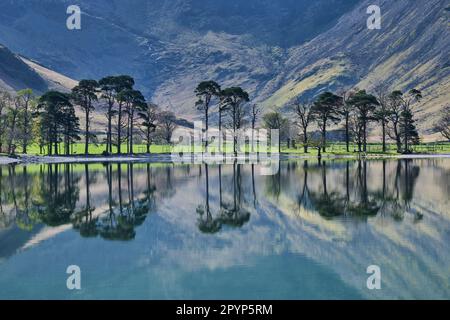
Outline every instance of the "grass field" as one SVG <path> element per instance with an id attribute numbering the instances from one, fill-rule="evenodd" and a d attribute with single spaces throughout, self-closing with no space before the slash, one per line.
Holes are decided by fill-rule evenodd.
<path id="1" fill-rule="evenodd" d="M 450 153 L 450 143 L 429 143 L 411 146 L 414 153 L 427 154 L 441 154 Z M 346 147 L 344 143 L 332 143 L 327 146 L 327 152 L 323 155 L 350 155 L 357 154 L 357 145 L 350 145 L 350 152 L 346 152 Z M 191 152 L 191 148 L 186 146 L 182 147 L 175 147 L 168 145 L 152 145 L 150 150 L 152 154 L 166 154 L 175 151 Z M 367 149 L 367 154 L 384 154 L 393 155 L 397 154 L 395 144 L 389 144 L 387 153 L 382 153 L 382 144 L 368 144 Z M 100 155 L 105 151 L 105 144 L 91 144 L 89 147 L 89 155 Z M 303 146 L 298 144 L 296 148 L 288 148 L 283 145 L 281 149 L 282 153 L 287 153 L 299 155 L 304 154 Z M 78 143 L 71 146 L 71 155 L 84 155 L 84 143 Z M 48 153 L 45 147 L 41 154 L 38 145 L 32 145 L 28 147 L 28 154 L 35 155 L 44 155 Z M 141 144 L 134 145 L 134 154 L 146 154 L 146 146 Z M 310 147 L 308 155 L 317 155 L 317 150 Z M 232 144 L 225 146 L 226 151 L 232 153 Z M 64 152 L 63 145 L 61 143 L 59 153 L 61 156 Z M 194 152 L 199 153 L 203 151 L 202 148 L 196 148 Z M 122 148 L 122 153 L 126 154 L 126 144 Z M 117 153 L 117 148 L 113 146 L 113 153 Z M 217 151 L 212 147 L 208 150 L 211 152 Z M 17 153 L 22 152 L 19 148 Z M 247 151 L 249 151 L 250 147 L 247 147 Z"/>
<path id="2" fill-rule="evenodd" d="M 410 146 L 414 153 L 425 154 L 443 154 L 450 153 L 450 143 L 427 143 Z M 327 154 L 344 155 L 349 154 L 353 154 L 357 153 L 358 148 L 356 144 L 350 144 L 350 152 L 347 152 L 345 143 L 334 143 L 327 145 Z M 375 143 L 367 144 L 367 154 L 384 154 L 393 155 L 397 154 L 396 148 L 396 144 L 388 144 L 386 153 L 382 151 L 382 144 Z M 288 153 L 304 153 L 303 148 L 301 146 L 295 149 L 291 148 L 289 149 L 285 148 L 281 151 Z M 314 149 L 312 149 L 311 152 L 316 153 L 318 152 Z"/>
<path id="3" fill-rule="evenodd" d="M 160 154 L 169 153 L 172 151 L 172 147 L 169 145 L 151 145 L 151 153 Z M 100 155 L 104 152 L 106 148 L 106 144 L 89 144 L 89 154 L 94 155 Z M 84 143 L 76 143 L 71 146 L 71 155 L 84 155 L 85 147 Z M 43 155 L 47 154 L 47 148 L 44 148 L 42 153 L 40 153 L 39 145 L 31 145 L 28 149 L 28 154 L 37 155 Z M 138 144 L 134 146 L 134 152 L 138 154 L 146 153 L 146 146 Z M 59 154 L 64 155 L 64 149 L 62 143 L 59 148 Z M 121 151 L 125 154 L 127 150 L 126 145 L 123 145 Z M 117 153 L 117 147 L 113 146 L 113 154 Z"/>

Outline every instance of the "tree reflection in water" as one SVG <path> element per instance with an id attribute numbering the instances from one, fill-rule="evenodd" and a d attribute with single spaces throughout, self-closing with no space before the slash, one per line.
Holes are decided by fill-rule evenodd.
<path id="1" fill-rule="evenodd" d="M 93 217 L 93 213 L 95 209 L 91 204 L 90 185 L 92 181 L 89 172 L 89 168 L 87 163 L 84 165 L 85 179 L 86 205 L 78 212 L 73 222 L 74 228 L 79 230 L 81 236 L 86 237 L 95 237 L 98 235 L 97 224 L 98 219 Z"/>
<path id="2" fill-rule="evenodd" d="M 0 230 L 15 226 L 25 230 L 32 230 L 35 225 L 42 224 L 52 227 L 71 225 L 84 237 L 99 237 L 109 240 L 129 241 L 135 238 L 137 227 L 143 224 L 149 214 L 156 211 L 158 201 L 171 198 L 183 189 L 183 183 L 192 183 L 201 189 L 193 189 L 180 197 L 199 196 L 203 198 L 201 204 L 188 210 L 196 211 L 196 222 L 200 232 L 214 234 L 226 228 L 241 228 L 250 221 L 251 211 L 267 210 L 266 198 L 280 206 L 291 198 L 299 214 L 303 208 L 328 220 L 342 218 L 365 222 L 369 217 L 378 216 L 388 217 L 401 222 L 407 212 L 413 212 L 415 221 L 420 221 L 423 215 L 415 210 L 411 210 L 411 203 L 414 198 L 414 191 L 420 172 L 419 162 L 409 159 L 395 161 L 382 160 L 376 161 L 312 161 L 308 160 L 280 162 L 280 172 L 272 176 L 255 176 L 255 164 L 246 165 L 235 162 L 231 165 L 212 165 L 204 164 L 198 167 L 169 164 L 59 164 L 28 166 L 13 165 L 0 167 Z M 447 177 L 448 173 L 440 167 L 442 173 L 437 176 Z"/>
<path id="3" fill-rule="evenodd" d="M 245 202 L 242 190 L 242 181 L 241 164 L 239 164 L 235 161 L 232 166 L 233 167 L 232 182 L 232 201 L 225 201 L 224 198 L 222 182 L 222 164 L 218 165 L 219 195 L 219 208 L 218 213 L 213 217 L 210 204 L 209 175 L 209 165 L 204 163 L 205 179 L 205 203 L 198 206 L 196 211 L 199 216 L 198 223 L 198 227 L 201 232 L 214 234 L 220 231 L 223 225 L 235 228 L 241 227 L 250 220 L 250 212 L 243 207 L 243 202 Z M 252 174 L 253 187 L 254 185 L 254 175 Z M 253 188 L 253 193 L 255 196 L 256 192 Z M 254 199 L 254 204 L 257 202 Z"/>
<path id="4" fill-rule="evenodd" d="M 367 161 L 363 161 L 359 160 L 357 166 L 357 170 L 356 189 L 359 190 L 359 198 L 354 202 L 348 202 L 346 210 L 352 216 L 357 217 L 364 218 L 377 215 L 379 211 L 380 207 L 379 201 L 377 201 L 373 194 L 369 194 L 367 182 Z"/>
<path id="5" fill-rule="evenodd" d="M 322 188 L 321 192 L 316 192 L 310 191 L 311 202 L 320 215 L 326 218 L 331 218 L 336 217 L 341 215 L 345 212 L 344 208 L 345 198 L 343 195 L 336 191 L 329 192 L 327 185 L 327 165 L 325 160 L 323 163 L 319 162 L 319 168 L 318 168 L 321 172 Z"/>
<path id="6" fill-rule="evenodd" d="M 246 210 L 243 206 L 242 184 L 241 165 L 235 162 L 233 165 L 233 200 L 232 205 L 224 203 L 221 209 L 220 220 L 222 224 L 227 225 L 233 227 L 241 227 L 250 220 L 250 212 Z"/>
<path id="7" fill-rule="evenodd" d="M 146 165 L 146 188 L 138 196 L 135 192 L 134 171 L 134 164 L 104 164 L 104 173 L 98 170 L 91 170 L 90 165 L 58 164 L 33 166 L 33 172 L 29 174 L 27 166 L 16 166 L 0 167 L 0 230 L 15 225 L 25 230 L 32 230 L 35 225 L 42 224 L 53 227 L 71 224 L 84 237 L 100 237 L 110 240 L 132 240 L 136 235 L 135 229 L 143 223 L 147 215 L 155 210 L 156 206 L 155 196 L 156 184 L 152 181 L 150 164 Z M 102 185 L 102 190 L 107 189 L 107 210 L 97 210 L 92 200 L 91 184 L 96 184 L 96 188 Z M 79 196 L 82 189 L 83 197 Z M 126 167 L 124 176 L 123 166 Z"/>
<path id="8" fill-rule="evenodd" d="M 118 207 L 112 200 L 113 178 L 113 172 L 111 163 L 106 165 L 106 170 L 107 176 L 109 201 L 108 206 L 108 214 L 101 216 L 95 224 L 96 230 L 101 237 L 110 240 L 120 240 L 125 241 L 134 239 L 136 233 L 135 228 L 141 225 L 145 220 L 148 214 L 155 209 L 155 200 L 153 196 L 156 188 L 151 181 L 150 169 L 147 166 L 147 188 L 142 197 L 136 197 L 134 190 L 134 165 L 131 163 L 125 165 L 126 167 L 126 178 L 125 178 L 127 198 L 124 203 L 123 194 L 123 177 L 122 164 L 117 164 L 117 178 L 118 184 L 117 186 L 119 201 Z"/>
<path id="9" fill-rule="evenodd" d="M 217 218 L 213 218 L 210 207 L 209 180 L 209 171 L 208 164 L 205 164 L 205 204 L 197 207 L 196 211 L 199 216 L 198 225 L 199 230 L 204 233 L 209 233 L 213 234 L 219 232 L 221 228 L 221 223 Z M 199 172 L 199 177 L 201 177 L 201 166 Z"/>
<path id="10" fill-rule="evenodd" d="M 297 197 L 297 206 L 312 209 L 326 219 L 332 219 L 340 217 L 351 219 L 363 220 L 380 214 L 384 216 L 388 214 L 395 220 L 402 220 L 405 212 L 410 209 L 410 204 L 413 198 L 415 185 L 420 172 L 419 166 L 413 164 L 411 159 L 395 161 L 395 176 L 387 176 L 387 160 L 382 160 L 381 179 L 381 187 L 374 190 L 369 188 L 368 165 L 370 161 L 359 160 L 355 163 L 347 161 L 343 170 L 340 163 L 332 166 L 331 170 L 344 172 L 344 179 L 337 179 L 333 174 L 333 181 L 334 189 L 330 191 L 328 185 L 328 178 L 330 167 L 325 161 L 310 165 L 305 161 L 303 167 L 303 186 Z M 313 176 L 313 180 L 321 181 L 320 186 L 314 190 L 308 186 L 308 173 Z M 416 213 L 416 220 L 421 220 L 421 215 Z M 270 179 L 269 185 L 273 184 L 274 179 Z M 275 190 L 281 187 L 276 185 Z M 357 168 L 352 171 L 352 166 Z"/>
<path id="11" fill-rule="evenodd" d="M 44 179 L 40 179 L 41 183 L 37 198 L 34 203 L 34 207 L 36 208 L 40 221 L 49 226 L 54 227 L 70 223 L 71 219 L 75 212 L 79 194 L 79 189 L 78 182 L 80 178 L 79 176 L 74 176 L 72 168 L 74 168 L 69 164 L 65 164 L 61 165 L 51 165 L 47 166 L 47 173 Z"/>

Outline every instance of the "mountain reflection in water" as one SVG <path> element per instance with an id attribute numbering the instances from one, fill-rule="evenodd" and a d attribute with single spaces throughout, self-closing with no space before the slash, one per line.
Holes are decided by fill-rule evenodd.
<path id="1" fill-rule="evenodd" d="M 76 298 L 73 293 L 59 287 L 56 278 L 64 277 L 65 267 L 81 259 L 84 272 L 92 275 L 83 297 L 100 298 L 390 298 L 450 298 L 449 207 L 450 159 L 419 160 L 399 160 L 347 161 L 337 160 L 317 161 L 313 160 L 281 161 L 279 172 L 272 176 L 260 176 L 257 164 L 210 165 L 137 164 L 68 164 L 0 166 L 0 274 L 1 298 L 51 297 Z M 366 288 L 366 267 L 372 264 L 380 265 L 382 272 L 382 290 L 371 291 Z M 112 294 L 105 282 L 123 289 Z M 36 271 L 44 283 L 37 284 Z M 27 282 L 33 289 L 23 289 Z"/>

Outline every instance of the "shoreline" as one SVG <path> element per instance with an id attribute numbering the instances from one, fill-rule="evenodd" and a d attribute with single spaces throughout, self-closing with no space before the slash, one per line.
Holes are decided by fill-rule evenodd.
<path id="1" fill-rule="evenodd" d="M 232 161 L 236 160 L 241 161 L 247 160 L 250 161 L 257 161 L 256 158 L 242 156 L 240 157 L 207 157 L 200 154 L 196 154 L 189 157 L 185 157 L 174 160 L 171 154 L 152 154 L 150 155 L 94 156 L 47 156 L 25 155 L 19 155 L 15 158 L 6 156 L 0 156 L 0 165 L 19 164 L 47 164 L 70 163 L 100 163 L 104 162 L 111 163 L 121 162 L 164 163 L 188 163 L 188 160 L 194 160 L 203 162 Z M 408 154 L 410 155 L 370 154 L 365 156 L 342 154 L 344 155 L 329 154 L 327 155 L 322 155 L 322 159 L 342 159 L 355 160 L 360 158 L 369 160 L 384 159 L 429 159 L 450 158 L 450 154 Z M 279 157 L 275 156 L 275 159 L 283 160 L 300 159 L 319 159 L 316 155 L 281 154 Z M 269 161 L 274 159 L 274 157 L 267 157 Z"/>

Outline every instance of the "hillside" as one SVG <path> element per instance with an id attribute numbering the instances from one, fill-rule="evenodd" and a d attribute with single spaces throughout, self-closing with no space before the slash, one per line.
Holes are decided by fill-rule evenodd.
<path id="1" fill-rule="evenodd" d="M 50 90 L 55 89 L 53 90 L 67 91 L 71 89 L 77 85 L 79 82 L 66 76 L 49 69 L 35 62 L 22 57 L 19 58 L 36 72 L 47 84 L 47 89 Z"/>
<path id="2" fill-rule="evenodd" d="M 433 137 L 431 128 L 438 112 L 446 102 L 450 101 L 449 20 L 448 0 L 399 0 L 395 1 L 375 0 L 276 0 L 272 1 L 260 0 L 245 1 L 235 0 L 185 0 L 79 1 L 82 13 L 82 30 L 70 31 L 65 27 L 66 9 L 70 2 L 66 0 L 46 0 L 35 2 L 20 0 L 5 0 L 0 3 L 0 40 L 12 50 L 73 79 L 100 78 L 109 74 L 131 74 L 148 99 L 173 110 L 181 117 L 191 120 L 200 117 L 194 107 L 195 97 L 193 93 L 196 84 L 202 80 L 213 79 L 225 86 L 242 86 L 250 93 L 252 100 L 262 104 L 266 110 L 283 107 L 294 95 L 311 98 L 324 90 L 338 90 L 355 86 L 370 89 L 378 83 L 385 83 L 392 89 L 407 90 L 415 86 L 424 91 L 424 100 L 417 107 L 420 132 L 428 138 Z M 382 12 L 382 30 L 368 30 L 366 26 L 366 8 L 374 3 L 380 5 Z"/>
<path id="3" fill-rule="evenodd" d="M 448 2 L 444 0 L 420 1 L 381 1 L 382 19 L 382 30 L 368 30 L 365 26 L 366 20 L 365 9 L 374 1 L 364 1 L 353 11 L 343 16 L 335 26 L 306 44 L 291 49 L 285 64 L 285 69 L 281 72 L 261 90 L 259 99 L 267 108 L 281 107 L 294 96 L 301 95 L 307 98 L 315 95 L 322 90 L 337 90 L 354 86 L 370 89 L 381 83 L 388 85 L 391 90 L 408 90 L 415 87 L 423 91 L 424 95 L 423 101 L 415 107 L 418 114 L 419 126 L 423 134 L 430 135 L 432 124 L 444 104 L 450 102 L 450 62 L 448 52 L 450 47 L 449 26 L 450 13 L 445 9 Z"/>
<path id="4" fill-rule="evenodd" d="M 10 91 L 16 91 L 27 88 L 31 88 L 36 94 L 40 94 L 48 90 L 53 89 L 64 91 L 70 90 L 78 82 L 42 66 L 32 61 L 15 54 L 4 46 L 0 44 L 0 88 Z"/>
<path id="5" fill-rule="evenodd" d="M 109 74 L 131 74 L 148 98 L 152 98 L 158 103 L 172 108 L 180 115 L 187 118 L 195 117 L 193 90 L 197 83 L 207 77 L 215 79 L 225 85 L 242 85 L 255 97 L 260 87 L 279 73 L 282 68 L 288 48 L 308 41 L 334 25 L 341 15 L 351 9 L 358 0 L 278 0 L 274 1 L 260 0 L 245 1 L 239 0 L 136 0 L 124 2 L 120 0 L 77 1 L 83 13 L 81 30 L 71 31 L 65 27 L 66 9 L 72 2 L 64 0 L 44 0 L 37 2 L 21 0 L 3 0 L 0 4 L 0 40 L 12 50 L 43 64 L 51 69 L 75 79 L 90 78 L 99 78 Z"/>
<path id="6" fill-rule="evenodd" d="M 47 82 L 39 76 L 40 75 L 20 59 L 4 46 L 0 45 L 0 87 L 9 91 L 15 91 L 30 87 L 41 93 L 47 89 Z"/>

